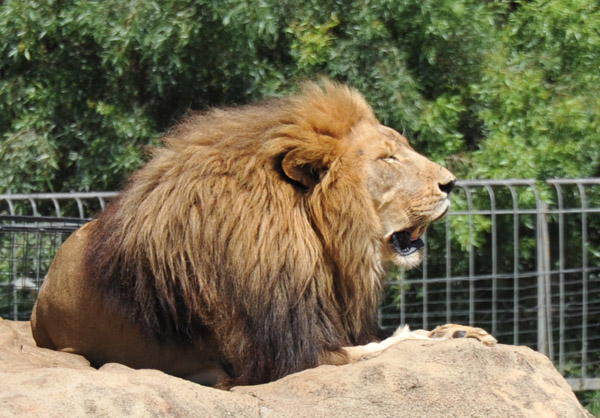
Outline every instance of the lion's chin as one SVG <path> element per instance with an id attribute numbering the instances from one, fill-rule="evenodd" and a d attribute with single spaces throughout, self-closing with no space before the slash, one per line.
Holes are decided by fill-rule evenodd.
<path id="1" fill-rule="evenodd" d="M 391 254 L 389 261 L 393 264 L 404 268 L 408 270 L 416 267 L 422 263 L 423 257 L 423 248 L 417 250 L 409 255 L 401 255 L 397 253 Z"/>

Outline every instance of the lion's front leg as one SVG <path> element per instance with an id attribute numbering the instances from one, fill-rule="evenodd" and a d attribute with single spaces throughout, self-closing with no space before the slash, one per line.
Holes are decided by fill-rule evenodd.
<path id="1" fill-rule="evenodd" d="M 408 339 L 422 339 L 441 340 L 463 338 L 473 338 L 478 340 L 487 346 L 492 346 L 496 345 L 497 341 L 493 336 L 481 328 L 455 324 L 446 324 L 437 327 L 431 331 L 419 329 L 411 332 L 408 326 L 399 327 L 391 337 L 383 341 L 392 340 L 391 344 Z"/>
<path id="2" fill-rule="evenodd" d="M 413 332 L 420 333 L 431 339 L 444 339 L 467 338 L 473 338 L 478 340 L 487 346 L 495 346 L 497 343 L 497 339 L 481 328 L 455 324 L 446 324 L 437 327 L 431 331 L 419 330 Z"/>
<path id="3" fill-rule="evenodd" d="M 427 340 L 440 340 L 462 338 L 473 338 L 478 340 L 487 346 L 492 346 L 496 345 L 497 341 L 494 337 L 481 328 L 454 324 L 448 324 L 437 327 L 432 331 L 422 330 L 411 331 L 407 325 L 398 328 L 391 337 L 385 339 L 380 342 L 375 342 L 360 346 L 346 347 L 342 348 L 345 355 L 336 354 L 336 361 L 330 362 L 326 362 L 326 364 L 343 364 L 355 362 L 365 357 L 369 357 L 379 354 L 389 347 L 402 341 L 418 339 Z"/>

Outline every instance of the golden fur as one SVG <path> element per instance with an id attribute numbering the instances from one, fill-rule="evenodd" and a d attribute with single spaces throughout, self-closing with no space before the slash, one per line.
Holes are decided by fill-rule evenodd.
<path id="1" fill-rule="evenodd" d="M 376 309 L 387 262 L 413 267 L 422 259 L 414 244 L 430 223 L 446 213 L 453 175 L 415 152 L 400 134 L 379 124 L 369 106 L 356 90 L 325 81 L 320 84 L 307 84 L 299 96 L 239 108 L 219 109 L 188 117 L 165 136 L 163 148 L 155 150 L 152 159 L 133 176 L 127 188 L 98 218 L 78 231 L 63 245 L 52 266 L 39 297 L 32 321 L 34 336 L 40 346 L 83 354 L 96 366 L 116 360 L 134 367 L 152 367 L 207 384 L 234 385 L 263 383 L 322 363 L 339 364 L 354 360 L 364 352 L 346 348 L 377 340 Z"/>

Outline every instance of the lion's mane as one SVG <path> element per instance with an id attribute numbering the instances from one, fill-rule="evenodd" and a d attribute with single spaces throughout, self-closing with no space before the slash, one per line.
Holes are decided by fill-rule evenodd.
<path id="1" fill-rule="evenodd" d="M 87 275 L 109 304 L 158 340 L 189 344 L 212 341 L 218 349 L 220 360 L 233 377 L 233 385 L 269 382 L 289 373 L 316 366 L 322 350 L 335 351 L 344 346 L 370 343 L 376 336 L 376 308 L 383 274 L 380 262 L 381 229 L 367 190 L 365 175 L 353 159 L 340 157 L 345 146 L 344 138 L 359 121 L 377 122 L 369 106 L 359 94 L 350 88 L 327 82 L 306 85 L 301 95 L 245 107 L 215 110 L 189 116 L 164 137 L 164 147 L 154 150 L 151 160 L 133 176 L 125 191 L 97 218 L 86 252 Z M 289 178 L 282 168 L 283 157 L 292 152 L 301 169 L 316 181 L 311 187 Z"/>

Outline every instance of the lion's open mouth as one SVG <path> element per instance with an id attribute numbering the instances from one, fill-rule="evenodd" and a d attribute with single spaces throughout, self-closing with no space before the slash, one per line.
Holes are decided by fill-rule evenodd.
<path id="1" fill-rule="evenodd" d="M 426 230 L 427 226 L 420 226 L 415 228 L 396 232 L 391 235 L 389 242 L 390 247 L 397 253 L 402 256 L 409 256 L 424 246 L 424 242 L 420 237 Z"/>

